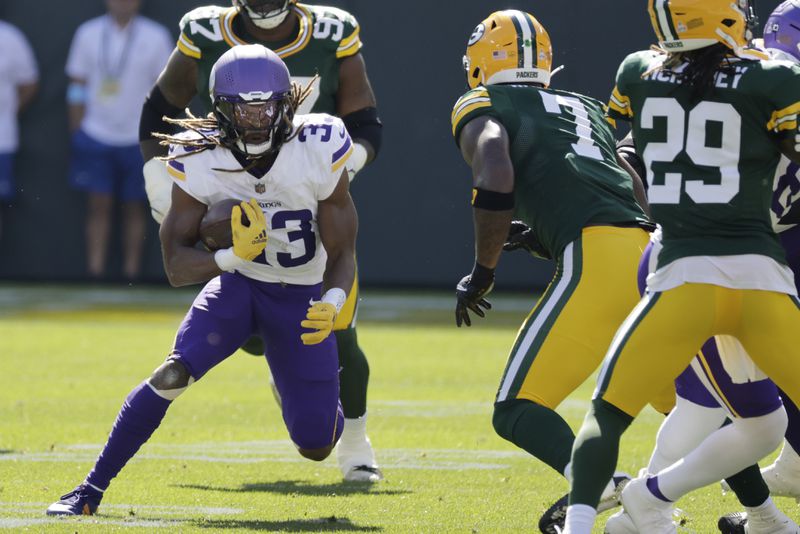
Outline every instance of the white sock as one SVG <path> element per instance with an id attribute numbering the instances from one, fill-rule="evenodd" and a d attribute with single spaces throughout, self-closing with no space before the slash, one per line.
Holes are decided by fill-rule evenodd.
<path id="1" fill-rule="evenodd" d="M 782 407 L 769 414 L 759 417 L 736 419 L 730 424 L 715 431 L 695 449 L 682 459 L 658 473 L 658 486 L 663 495 L 672 501 L 676 501 L 688 492 L 718 481 L 755 463 L 774 450 L 783 438 L 787 423 L 787 415 Z"/>
<path id="2" fill-rule="evenodd" d="M 757 507 L 745 507 L 748 518 L 748 523 L 758 523 L 762 521 L 766 522 L 779 521 L 783 515 L 778 509 L 770 497 L 768 497 L 766 501 Z"/>
<path id="3" fill-rule="evenodd" d="M 652 454 L 648 467 L 648 473 L 657 473 L 671 465 L 694 449 L 714 431 L 722 425 L 726 416 L 725 410 L 721 408 L 710 408 L 701 406 L 679 396 L 676 400 L 676 406 L 664 420 L 658 432 L 655 449 Z"/>
<path id="4" fill-rule="evenodd" d="M 366 440 L 366 424 L 367 416 L 366 412 L 363 416 L 356 418 L 345 418 L 342 434 L 340 438 L 340 443 L 352 444 L 361 443 Z"/>
<path id="5" fill-rule="evenodd" d="M 564 534 L 590 534 L 594 525 L 597 513 L 595 509 L 588 505 L 580 504 L 568 505 L 567 511 Z"/>

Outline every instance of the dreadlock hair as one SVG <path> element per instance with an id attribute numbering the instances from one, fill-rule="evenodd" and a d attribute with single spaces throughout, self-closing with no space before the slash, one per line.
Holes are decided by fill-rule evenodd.
<path id="1" fill-rule="evenodd" d="M 643 78 L 660 70 L 670 71 L 676 75 L 683 85 L 690 86 L 692 90 L 691 97 L 693 102 L 701 99 L 708 93 L 714 91 L 714 81 L 718 72 L 730 73 L 735 69 L 731 58 L 731 49 L 720 43 L 714 45 L 691 51 L 674 53 L 668 52 L 657 46 L 651 46 L 652 49 L 667 55 L 665 61 L 660 65 L 648 71 L 642 75 Z M 673 70 L 686 63 L 685 68 L 679 72 Z"/>
<path id="2" fill-rule="evenodd" d="M 175 135 L 153 132 L 153 136 L 161 140 L 159 144 L 166 147 L 172 144 L 185 147 L 190 149 L 180 154 L 170 155 L 157 158 L 163 161 L 169 161 L 179 159 L 217 147 L 224 147 L 218 127 L 217 121 L 213 113 L 201 118 L 193 115 L 190 110 L 186 109 L 187 118 L 179 119 L 174 119 L 164 116 L 163 120 L 184 130 L 195 132 L 199 137 L 189 138 L 179 137 Z M 289 101 L 293 111 L 297 110 L 312 92 L 313 85 L 320 75 L 316 75 L 304 86 L 292 80 L 291 85 L 291 91 Z M 282 119 L 284 123 L 292 132 L 286 140 L 291 140 L 299 133 L 300 129 L 294 129 L 292 121 L 294 112 L 291 116 L 283 115 Z M 246 171 L 258 164 L 258 159 L 254 159 L 252 163 L 243 169 L 228 170 L 224 169 L 214 169 L 226 172 L 239 172 Z"/>

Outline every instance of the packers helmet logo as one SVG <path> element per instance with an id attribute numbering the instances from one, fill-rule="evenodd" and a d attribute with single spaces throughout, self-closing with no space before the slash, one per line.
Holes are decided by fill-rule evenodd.
<path id="1" fill-rule="evenodd" d="M 266 187 L 264 183 L 260 182 L 256 183 L 254 187 L 255 191 L 257 194 L 261 194 L 265 193 Z"/>
<path id="2" fill-rule="evenodd" d="M 475 44 L 479 40 L 482 38 L 485 33 L 485 25 L 481 22 L 474 30 L 471 35 L 468 42 L 467 46 L 471 46 Z"/>

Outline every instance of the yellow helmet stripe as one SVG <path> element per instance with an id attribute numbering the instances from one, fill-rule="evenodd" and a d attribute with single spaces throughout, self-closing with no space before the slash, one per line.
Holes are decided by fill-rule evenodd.
<path id="1" fill-rule="evenodd" d="M 517 35 L 518 61 L 518 68 L 523 69 L 532 69 L 536 67 L 533 60 L 535 56 L 533 49 L 535 46 L 535 29 L 529 18 L 524 14 L 517 10 L 509 10 L 505 13 L 510 18 L 514 25 Z M 533 43 L 533 46 L 524 46 L 526 42 Z"/>
<path id="2" fill-rule="evenodd" d="M 654 8 L 659 29 L 665 41 L 677 40 L 677 34 L 672 23 L 672 17 L 668 5 L 670 0 L 654 0 Z"/>

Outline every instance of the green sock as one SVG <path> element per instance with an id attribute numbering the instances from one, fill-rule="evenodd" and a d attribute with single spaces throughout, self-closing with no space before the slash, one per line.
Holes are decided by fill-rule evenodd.
<path id="1" fill-rule="evenodd" d="M 334 332 L 336 338 L 340 365 L 340 398 L 345 418 L 357 418 L 362 416 L 366 413 L 367 403 L 367 390 L 369 378 L 369 367 L 367 359 L 357 342 L 356 328 L 351 328 Z"/>
<path id="2" fill-rule="evenodd" d="M 497 403 L 494 409 L 493 424 L 497 434 L 520 447 L 562 474 L 570 459 L 572 447 L 575 437 L 569 425 L 554 411 L 525 398 Z"/>
<path id="3" fill-rule="evenodd" d="M 573 481 L 569 504 L 582 504 L 597 508 L 602 492 L 613 475 L 617 462 L 620 437 L 634 419 L 609 403 L 600 399 L 595 399 L 576 438 L 573 451 L 571 468 Z"/>
<path id="4" fill-rule="evenodd" d="M 762 476 L 758 465 L 755 464 L 725 479 L 741 504 L 746 507 L 754 508 L 764 503 L 770 495 L 769 489 Z"/>

